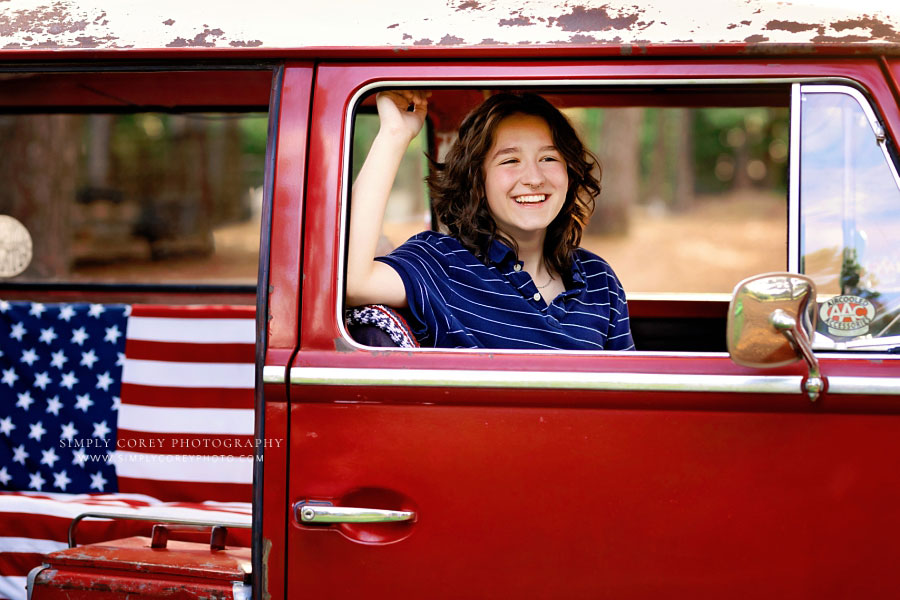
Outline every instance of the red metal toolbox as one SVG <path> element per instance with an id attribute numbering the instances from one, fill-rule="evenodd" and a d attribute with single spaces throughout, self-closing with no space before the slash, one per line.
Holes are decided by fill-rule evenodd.
<path id="1" fill-rule="evenodd" d="M 44 565 L 34 569 L 28 578 L 28 598 L 36 600 L 66 599 L 71 600 L 87 599 L 100 600 L 127 598 L 245 600 L 250 598 L 251 557 L 249 548 L 225 546 L 226 530 L 222 526 L 213 527 L 210 544 L 168 539 L 170 532 L 197 528 L 180 525 L 156 524 L 151 538 L 133 537 L 69 548 L 49 554 Z"/>

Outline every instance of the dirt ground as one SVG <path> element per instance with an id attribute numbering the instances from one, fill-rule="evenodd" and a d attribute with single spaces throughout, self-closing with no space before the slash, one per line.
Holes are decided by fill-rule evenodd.
<path id="1" fill-rule="evenodd" d="M 747 276 L 786 268 L 786 211 L 784 198 L 751 192 L 698 199 L 694 209 L 687 213 L 675 215 L 645 207 L 635 207 L 632 213 L 629 234 L 622 236 L 585 237 L 583 246 L 605 258 L 614 268 L 628 293 L 713 292 L 730 293 L 737 282 Z M 256 275 L 259 223 L 254 221 L 218 229 L 215 233 L 215 253 L 208 257 L 183 257 L 176 260 L 132 262 L 81 268 L 76 275 L 82 280 L 213 283 L 254 283 Z M 423 222 L 385 224 L 385 234 L 397 245 L 423 228 Z"/>
<path id="2" fill-rule="evenodd" d="M 83 281 L 104 281 L 134 283 L 246 284 L 255 284 L 258 270 L 258 254 L 260 221 L 251 220 L 244 223 L 222 227 L 214 231 L 214 253 L 208 256 L 188 255 L 155 261 L 149 259 L 114 263 L 81 266 L 74 273 L 76 279 Z"/>
<path id="3" fill-rule="evenodd" d="M 746 192 L 725 197 L 698 198 L 695 209 L 687 213 L 675 215 L 655 214 L 650 210 L 639 208 L 633 212 L 629 234 L 621 237 L 586 238 L 582 245 L 603 257 L 613 266 L 627 292 L 717 292 L 730 293 L 740 280 L 755 274 L 787 269 L 787 211 L 784 197 Z"/>

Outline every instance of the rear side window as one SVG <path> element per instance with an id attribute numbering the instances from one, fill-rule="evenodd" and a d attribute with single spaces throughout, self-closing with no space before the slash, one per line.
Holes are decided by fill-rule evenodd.
<path id="1" fill-rule="evenodd" d="M 257 106 L 228 106 L 227 77 L 201 91 L 191 88 L 191 77 L 145 82 L 136 74 L 130 82 L 88 73 L 80 87 L 77 75 L 67 74 L 65 99 L 76 104 L 63 106 L 8 106 L 0 122 L 0 214 L 17 221 L 30 237 L 32 258 L 24 272 L 6 274 L 0 281 L 27 284 L 47 283 L 253 285 L 256 280 L 265 146 L 267 133 L 266 96 L 260 92 Z M 12 94 L 50 75 L 4 79 L 3 88 Z M 79 106 L 78 102 L 97 102 L 99 98 L 114 106 Z"/>

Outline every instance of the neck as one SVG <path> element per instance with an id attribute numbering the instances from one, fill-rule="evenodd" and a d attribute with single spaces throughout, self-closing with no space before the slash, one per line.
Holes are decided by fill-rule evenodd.
<path id="1" fill-rule="evenodd" d="M 530 273 L 534 277 L 539 277 L 542 283 L 549 275 L 544 264 L 543 245 L 543 236 L 539 237 L 531 240 L 525 240 L 517 239 L 518 251 L 518 257 L 524 264 L 524 270 Z"/>

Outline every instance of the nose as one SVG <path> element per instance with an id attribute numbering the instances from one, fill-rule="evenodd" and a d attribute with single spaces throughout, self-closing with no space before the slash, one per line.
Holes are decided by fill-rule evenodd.
<path id="1" fill-rule="evenodd" d="M 520 180 L 523 184 L 533 189 L 536 189 L 544 183 L 545 177 L 539 163 L 534 160 L 524 161 L 524 168 Z"/>

